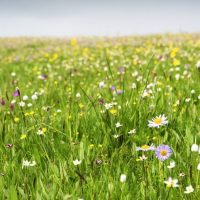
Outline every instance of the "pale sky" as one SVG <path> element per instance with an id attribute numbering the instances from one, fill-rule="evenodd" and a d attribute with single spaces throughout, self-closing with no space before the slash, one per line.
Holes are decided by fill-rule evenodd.
<path id="1" fill-rule="evenodd" d="M 145 34 L 163 33 L 170 32 L 174 33 L 185 32 L 200 32 L 200 0 L 116 0 L 37 0 L 0 0 L 0 37 L 11 36 L 76 36 L 83 35 L 94 36 L 92 35 L 103 36 L 105 35 L 109 36 Z"/>

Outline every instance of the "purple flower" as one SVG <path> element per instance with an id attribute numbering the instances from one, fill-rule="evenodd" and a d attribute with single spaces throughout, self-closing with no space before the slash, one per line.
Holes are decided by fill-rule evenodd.
<path id="1" fill-rule="evenodd" d="M 13 96 L 16 97 L 20 96 L 20 92 L 18 88 L 14 91 Z"/>
<path id="2" fill-rule="evenodd" d="M 45 80 L 49 77 L 45 74 L 43 74 L 38 77 L 42 80 Z"/>
<path id="3" fill-rule="evenodd" d="M 123 90 L 117 90 L 117 94 L 119 95 L 123 93 Z"/>
<path id="4" fill-rule="evenodd" d="M 13 146 L 13 144 L 7 144 L 6 147 L 8 148 L 12 148 Z"/>
<path id="5" fill-rule="evenodd" d="M 156 155 L 159 160 L 163 161 L 169 158 L 172 154 L 173 153 L 171 149 L 168 145 L 161 145 L 157 147 L 155 151 Z"/>
<path id="6" fill-rule="evenodd" d="M 115 90 L 115 86 L 111 86 L 110 88 L 112 91 Z"/>
<path id="7" fill-rule="evenodd" d="M 5 106 L 6 102 L 5 101 L 2 97 L 0 100 L 0 104 L 3 106 Z"/>
<path id="8" fill-rule="evenodd" d="M 14 109 L 14 103 L 11 103 L 10 106 L 10 110 L 13 111 Z"/>
<path id="9" fill-rule="evenodd" d="M 125 74 L 125 68 L 124 67 L 120 67 L 119 70 L 119 72 L 123 74 L 124 72 Z"/>
<path id="10" fill-rule="evenodd" d="M 104 105 L 105 102 L 104 99 L 102 99 L 102 98 L 98 100 L 100 105 Z"/>

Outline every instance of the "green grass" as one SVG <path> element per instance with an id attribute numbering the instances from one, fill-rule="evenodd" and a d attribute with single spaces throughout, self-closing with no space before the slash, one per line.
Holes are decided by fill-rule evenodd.
<path id="1" fill-rule="evenodd" d="M 41 38 L 0 38 L 0 99 L 5 101 L 5 105 L 0 105 L 0 156 L 1 160 L 0 165 L 0 199 L 16 200 L 33 199 L 41 200 L 48 199 L 77 199 L 82 198 L 86 200 L 95 199 L 104 200 L 133 199 L 144 200 L 187 199 L 191 200 L 199 199 L 200 191 L 200 172 L 196 169 L 200 158 L 198 152 L 191 152 L 192 143 L 200 144 L 200 72 L 195 65 L 200 61 L 200 34 L 183 34 L 181 35 L 159 35 L 142 37 L 100 38 L 61 39 Z M 170 158 L 162 162 L 155 155 L 155 151 L 142 152 L 135 149 L 145 144 L 158 146 L 165 143 L 174 151 Z M 148 120 L 163 114 L 168 118 L 168 124 L 159 128 L 148 128 Z M 167 188 L 165 182 L 170 176 L 178 180 L 179 188 Z M 23 160 L 35 161 L 36 165 L 22 168 Z M 193 185 L 194 191 L 188 195 L 184 193 L 186 186 Z M 23 108 L 18 105 L 26 94 L 29 98 Z M 177 165 L 172 169 L 166 168 L 173 159 Z M 17 86 L 20 91 L 20 96 L 14 98 L 13 94 Z M 147 161 L 137 161 L 141 155 L 147 155 Z M 123 184 L 120 180 L 120 174 L 126 174 L 126 180 Z M 105 108 L 105 103 L 114 103 L 113 107 L 107 110 Z M 14 111 L 10 110 L 10 103 L 15 98 Z M 77 159 L 82 160 L 81 164 L 76 166 L 72 162 Z M 135 134 L 127 134 L 131 129 L 137 129 Z M 32 100 L 32 96 L 36 92 L 38 100 Z M 98 84 L 103 81 L 105 85 L 101 89 Z M 118 128 L 114 125 L 118 122 L 123 125 Z M 38 77 L 46 74 L 45 81 Z M 38 135 L 38 130 L 43 130 L 44 134 Z M 186 176 L 178 176 L 182 171 Z M 131 88 L 134 82 L 137 88 Z M 32 103 L 32 107 L 27 107 L 28 103 Z M 147 97 L 142 96 L 147 90 Z M 109 88 L 115 86 L 114 91 Z M 11 143 L 13 147 L 6 147 Z M 116 93 L 123 90 L 122 94 Z M 81 97 L 76 97 L 79 92 Z M 10 75 L 14 72 L 15 76 Z"/>

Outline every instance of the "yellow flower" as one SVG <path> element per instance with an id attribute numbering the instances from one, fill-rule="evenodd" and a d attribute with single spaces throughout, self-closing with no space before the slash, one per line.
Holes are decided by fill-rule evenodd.
<path id="1" fill-rule="evenodd" d="M 46 52 L 44 55 L 45 58 L 48 58 L 49 56 L 48 52 L 47 54 Z"/>
<path id="2" fill-rule="evenodd" d="M 180 65 L 180 61 L 176 59 L 173 60 L 173 65 L 176 66 Z"/>
<path id="3" fill-rule="evenodd" d="M 27 136 L 27 134 L 22 134 L 20 138 L 22 140 L 26 138 Z"/>
<path id="4" fill-rule="evenodd" d="M 48 129 L 44 127 L 43 129 L 42 127 L 42 131 L 44 134 L 47 130 Z"/>
<path id="5" fill-rule="evenodd" d="M 78 43 L 76 38 L 72 38 L 71 40 L 71 44 L 72 46 L 76 46 Z"/>
<path id="6" fill-rule="evenodd" d="M 15 117 L 14 120 L 14 122 L 17 122 L 15 123 L 19 122 L 20 119 L 17 117 Z"/>
<path id="7" fill-rule="evenodd" d="M 91 150 L 94 146 L 94 144 L 90 144 L 89 147 Z"/>
<path id="8" fill-rule="evenodd" d="M 174 48 L 170 54 L 170 57 L 173 58 L 176 56 L 177 52 L 179 52 L 179 48 Z"/>
<path id="9" fill-rule="evenodd" d="M 110 113 L 114 115 L 118 114 L 117 113 L 117 110 L 116 109 L 113 109 L 109 110 Z"/>
<path id="10" fill-rule="evenodd" d="M 84 105 L 80 103 L 79 106 L 81 108 L 85 107 L 84 106 Z"/>

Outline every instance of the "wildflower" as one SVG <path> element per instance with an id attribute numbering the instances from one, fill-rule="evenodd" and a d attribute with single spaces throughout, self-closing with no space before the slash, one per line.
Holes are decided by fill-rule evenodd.
<path id="1" fill-rule="evenodd" d="M 117 110 L 116 109 L 113 109 L 109 110 L 110 113 L 114 115 L 118 114 L 117 113 Z"/>
<path id="2" fill-rule="evenodd" d="M 172 188 L 176 187 L 179 187 L 178 182 L 178 180 L 176 179 L 172 179 L 170 176 L 167 181 L 164 181 L 164 182 L 167 186 L 168 187 L 174 187 Z"/>
<path id="3" fill-rule="evenodd" d="M 136 160 L 138 161 L 142 161 L 147 160 L 147 157 L 144 155 L 143 155 L 139 157 L 140 158 Z"/>
<path id="4" fill-rule="evenodd" d="M 200 61 L 198 61 L 196 65 L 197 69 L 200 69 Z"/>
<path id="5" fill-rule="evenodd" d="M 200 162 L 197 167 L 197 171 L 198 169 L 200 172 Z"/>
<path id="6" fill-rule="evenodd" d="M 173 60 L 173 65 L 176 66 L 180 65 L 180 61 L 176 59 Z"/>
<path id="7" fill-rule="evenodd" d="M 136 133 L 136 129 L 133 129 L 129 131 L 128 134 L 131 134 L 129 135 L 134 134 Z"/>
<path id="8" fill-rule="evenodd" d="M 170 165 L 167 166 L 167 168 L 171 169 L 175 167 L 175 161 L 170 161 Z"/>
<path id="9" fill-rule="evenodd" d="M 20 138 L 22 140 L 26 138 L 27 136 L 27 134 L 22 134 Z"/>
<path id="10" fill-rule="evenodd" d="M 28 103 L 27 105 L 28 107 L 32 107 L 32 103 Z"/>
<path id="11" fill-rule="evenodd" d="M 43 129 L 39 129 L 37 132 L 38 135 L 43 135 L 47 130 L 47 128 L 41 128 Z"/>
<path id="12" fill-rule="evenodd" d="M 94 144 L 90 144 L 89 147 L 91 149 L 95 148 L 94 147 Z"/>
<path id="13" fill-rule="evenodd" d="M 151 127 L 157 127 L 160 128 L 158 127 L 163 126 L 167 124 L 168 124 L 167 116 L 166 118 L 165 115 L 159 115 L 159 116 L 152 119 L 151 122 L 149 119 L 149 123 L 148 126 Z"/>
<path id="14" fill-rule="evenodd" d="M 122 183 L 126 181 L 126 175 L 125 174 L 121 174 L 120 177 L 120 182 L 122 182 Z"/>
<path id="15" fill-rule="evenodd" d="M 27 104 L 25 102 L 21 101 L 20 103 L 19 101 L 19 106 L 22 107 L 23 107 Z"/>
<path id="16" fill-rule="evenodd" d="M 180 173 L 179 174 L 180 177 L 184 177 L 186 175 L 182 172 Z"/>
<path id="17" fill-rule="evenodd" d="M 99 165 L 103 163 L 104 162 L 100 159 L 96 159 L 96 164 Z"/>
<path id="18" fill-rule="evenodd" d="M 155 150 L 156 149 L 155 146 L 151 145 L 152 146 L 147 145 L 143 145 L 140 147 L 136 147 L 136 151 L 146 151 Z"/>
<path id="19" fill-rule="evenodd" d="M 14 97 L 16 97 L 20 96 L 20 93 L 19 88 L 16 88 L 16 89 L 13 94 Z"/>
<path id="20" fill-rule="evenodd" d="M 33 94 L 31 98 L 33 99 L 31 100 L 37 100 L 38 98 L 37 94 Z"/>
<path id="21" fill-rule="evenodd" d="M 197 144 L 193 144 L 191 148 L 191 151 L 194 152 L 198 152 L 198 148 L 199 149 Z"/>
<path id="22" fill-rule="evenodd" d="M 70 42 L 72 46 L 76 46 L 78 43 L 77 39 L 76 38 L 72 38 Z"/>
<path id="23" fill-rule="evenodd" d="M 80 92 L 79 94 L 78 92 L 76 95 L 77 98 L 80 98 L 81 96 Z"/>
<path id="24" fill-rule="evenodd" d="M 110 90 L 113 91 L 115 90 L 115 86 L 110 86 Z"/>
<path id="25" fill-rule="evenodd" d="M 116 139 L 121 136 L 117 134 L 116 134 L 112 136 Z"/>
<path id="26" fill-rule="evenodd" d="M 12 77 L 15 77 L 16 75 L 15 71 L 14 73 L 13 71 L 11 74 Z"/>
<path id="27" fill-rule="evenodd" d="M 117 94 L 119 95 L 123 93 L 123 90 L 119 90 L 121 89 L 117 90 Z"/>
<path id="28" fill-rule="evenodd" d="M 191 101 L 191 98 L 186 98 L 185 101 L 187 103 Z"/>
<path id="29" fill-rule="evenodd" d="M 106 110 L 108 110 L 113 107 L 113 104 L 111 103 L 107 103 L 103 106 L 105 106 Z"/>
<path id="30" fill-rule="evenodd" d="M 11 104 L 15 104 L 16 102 L 16 100 L 14 98 L 11 102 Z"/>
<path id="31" fill-rule="evenodd" d="M 172 151 L 170 147 L 167 145 L 161 145 L 157 147 L 156 150 L 156 155 L 159 160 L 163 161 L 167 159 L 172 155 Z"/>
<path id="32" fill-rule="evenodd" d="M 179 80 L 180 78 L 180 74 L 176 74 L 175 77 L 176 80 Z"/>
<path id="33" fill-rule="evenodd" d="M 0 104 L 3 106 L 5 106 L 6 102 L 5 101 L 2 97 L 0 100 Z"/>
<path id="34" fill-rule="evenodd" d="M 136 83 L 132 83 L 132 89 L 136 89 L 137 86 Z"/>
<path id="35" fill-rule="evenodd" d="M 26 95 L 24 96 L 23 97 L 22 99 L 25 101 L 28 100 L 28 96 Z"/>
<path id="36" fill-rule="evenodd" d="M 19 122 L 20 119 L 17 117 L 15 117 L 14 120 L 15 123 Z"/>
<path id="37" fill-rule="evenodd" d="M 13 146 L 13 144 L 7 144 L 6 147 L 8 148 L 12 148 Z"/>
<path id="38" fill-rule="evenodd" d="M 105 85 L 105 84 L 102 80 L 99 84 L 99 88 L 103 88 Z"/>
<path id="39" fill-rule="evenodd" d="M 118 127 L 124 126 L 122 125 L 118 122 L 115 124 L 116 128 L 120 128 Z"/>
<path id="40" fill-rule="evenodd" d="M 192 185 L 190 185 L 186 187 L 186 191 L 183 192 L 187 194 L 194 192 L 192 191 L 194 191 L 194 187 L 193 189 Z"/>
<path id="41" fill-rule="evenodd" d="M 75 166 L 80 165 L 82 161 L 77 159 L 73 161 L 73 163 Z"/>
<path id="42" fill-rule="evenodd" d="M 36 165 L 36 163 L 37 162 L 33 161 L 32 162 L 27 160 L 23 160 L 22 167 L 22 168 L 25 167 L 31 167 Z"/>
<path id="43" fill-rule="evenodd" d="M 14 103 L 11 103 L 10 106 L 10 110 L 13 111 L 14 111 L 14 107 L 15 107 Z"/>

